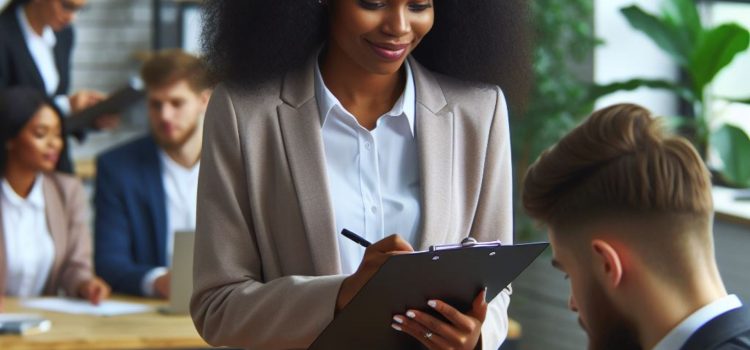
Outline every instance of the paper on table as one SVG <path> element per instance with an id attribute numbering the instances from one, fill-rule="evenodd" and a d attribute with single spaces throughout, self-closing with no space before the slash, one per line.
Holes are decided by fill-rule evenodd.
<path id="1" fill-rule="evenodd" d="M 141 304 L 116 301 L 103 301 L 97 306 L 85 300 L 60 298 L 37 298 L 24 300 L 22 303 L 24 307 L 71 314 L 84 314 L 100 316 L 114 316 L 127 314 L 140 313 L 152 311 L 152 307 Z"/>

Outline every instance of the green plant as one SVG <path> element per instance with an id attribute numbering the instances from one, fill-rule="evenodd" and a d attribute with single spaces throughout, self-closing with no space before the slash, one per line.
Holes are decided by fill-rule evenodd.
<path id="1" fill-rule="evenodd" d="M 522 114 L 515 114 L 511 121 L 514 167 L 514 174 L 517 184 L 521 181 L 529 164 L 534 161 L 541 152 L 558 140 L 578 123 L 580 119 L 590 113 L 594 103 L 576 103 L 586 97 L 590 84 L 582 75 L 578 62 L 589 62 L 593 49 L 597 43 L 593 28 L 593 0 L 537 0 L 530 2 L 534 33 L 533 64 L 533 81 L 529 106 Z M 520 207 L 520 201 L 516 196 L 516 229 L 520 236 L 526 238 L 533 236 L 534 228 Z"/>
<path id="2" fill-rule="evenodd" d="M 648 79 L 637 79 L 592 87 L 584 102 L 621 90 L 631 90 L 642 87 L 665 89 L 673 92 L 692 107 L 692 115 L 672 119 L 674 125 L 688 136 L 705 160 L 708 154 L 709 147 L 714 147 L 725 166 L 720 171 L 723 180 L 733 185 L 746 187 L 750 185 L 750 154 L 750 140 L 742 130 L 732 125 L 723 125 L 719 130 L 713 131 L 707 103 L 706 90 L 717 75 L 734 60 L 737 55 L 747 49 L 750 43 L 750 32 L 739 25 L 730 23 L 708 28 L 702 24 L 697 6 L 694 0 L 667 0 L 661 14 L 649 14 L 637 6 L 631 6 L 621 9 L 622 13 L 633 28 L 642 32 L 671 57 L 688 78 L 680 81 L 672 81 Z M 750 99 L 739 99 L 735 102 L 750 102 Z"/>

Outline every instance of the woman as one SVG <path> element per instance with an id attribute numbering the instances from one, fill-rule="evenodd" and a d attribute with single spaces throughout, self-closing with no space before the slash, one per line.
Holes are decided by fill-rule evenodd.
<path id="1" fill-rule="evenodd" d="M 481 241 L 496 240 L 512 243 L 510 147 L 505 99 L 497 86 L 467 82 L 431 72 L 410 56 L 412 52 L 432 69 L 464 78 L 496 79 L 495 65 L 505 53 L 494 40 L 505 7 L 495 1 L 366 0 L 276 1 L 215 1 L 207 3 L 205 42 L 208 62 L 226 83 L 215 91 L 207 113 L 199 188 L 192 315 L 201 334 L 209 343 L 257 349 L 306 348 L 390 255 L 424 249 L 433 244 L 455 243 L 470 235 Z M 504 291 L 487 306 L 480 292 L 471 311 L 462 315 L 441 301 L 434 306 L 452 322 L 443 322 L 413 309 L 394 316 L 393 332 L 405 332 L 430 349 L 496 349 L 506 335 L 509 291 Z M 365 251 L 336 233 L 346 228 L 377 242 Z M 453 31 L 470 28 L 478 36 L 461 42 Z"/>
<path id="2" fill-rule="evenodd" d="M 58 109 L 66 115 L 78 112 L 102 100 L 105 96 L 97 91 L 81 90 L 69 95 L 71 60 L 74 38 L 72 24 L 79 10 L 86 5 L 87 0 L 13 0 L 0 14 L 0 89 L 15 86 L 30 86 L 50 97 Z M 115 127 L 118 118 L 111 116 L 96 118 L 96 128 L 103 129 Z M 72 173 L 72 164 L 65 150 L 58 165 L 60 170 Z"/>
<path id="3" fill-rule="evenodd" d="M 2 223 L 0 227 L 0 291 L 9 296 L 26 297 L 42 295 L 58 295 L 61 291 L 68 296 L 86 299 L 95 305 L 107 298 L 110 292 L 109 286 L 93 274 L 91 255 L 91 237 L 88 225 L 88 205 L 85 193 L 79 181 L 70 176 L 54 172 L 62 147 L 62 140 L 60 116 L 39 92 L 31 88 L 15 87 L 0 92 L 0 141 L 4 148 L 0 156 L 1 189 L 0 194 L 0 216 Z"/>

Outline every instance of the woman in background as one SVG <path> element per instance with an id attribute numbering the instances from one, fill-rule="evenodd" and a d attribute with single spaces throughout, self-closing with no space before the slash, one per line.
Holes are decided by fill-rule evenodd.
<path id="1" fill-rule="evenodd" d="M 214 92 L 206 117 L 198 200 L 192 315 L 200 333 L 209 343 L 255 349 L 306 349 L 389 256 L 439 244 L 458 243 L 466 236 L 512 244 L 512 188 L 507 108 L 504 95 L 497 86 L 509 71 L 524 72 L 523 55 L 512 42 L 520 33 L 522 15 L 507 8 L 516 1 L 418 0 L 309 0 L 227 1 L 208 1 L 204 41 L 209 64 L 225 83 Z M 464 315 L 442 301 L 432 306 L 451 321 L 444 322 L 416 310 L 405 310 L 384 326 L 406 334 L 430 349 L 496 349 L 507 335 L 507 312 L 510 290 L 503 290 L 488 306 L 479 290 L 472 309 Z M 345 227 L 375 243 L 366 250 L 337 234 Z M 504 80 L 509 84 L 522 84 L 522 80 Z"/>
<path id="2" fill-rule="evenodd" d="M 91 237 L 88 225 L 88 204 L 86 195 L 80 181 L 68 175 L 55 172 L 63 143 L 60 116 L 43 95 L 33 88 L 15 87 L 0 91 L 0 144 L 3 148 L 0 158 L 0 289 L 3 295 L 21 297 L 64 294 L 68 296 L 86 299 L 95 305 L 107 298 L 110 292 L 110 286 L 94 275 L 92 266 Z"/>

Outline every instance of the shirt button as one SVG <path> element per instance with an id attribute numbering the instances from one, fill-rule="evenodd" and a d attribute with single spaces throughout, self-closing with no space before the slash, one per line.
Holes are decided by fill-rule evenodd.
<path id="1" fill-rule="evenodd" d="M 371 208 L 371 212 L 374 214 L 377 213 L 377 208 L 376 206 L 372 206 Z"/>
<path id="2" fill-rule="evenodd" d="M 371 147 L 371 146 L 370 142 L 365 142 L 364 147 L 369 150 Z"/>

